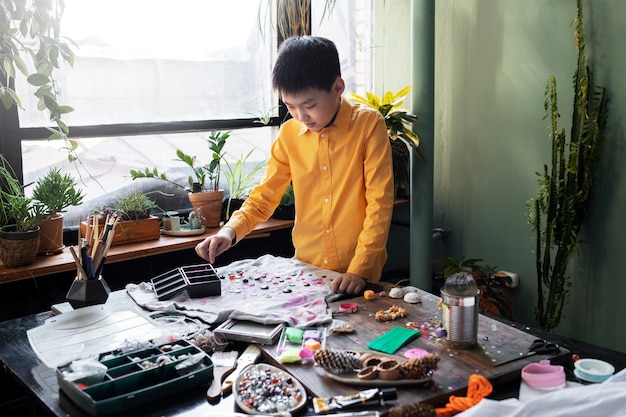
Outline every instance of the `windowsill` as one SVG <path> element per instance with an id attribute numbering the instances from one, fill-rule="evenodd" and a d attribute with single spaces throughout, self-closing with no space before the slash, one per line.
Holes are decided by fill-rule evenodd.
<path id="1" fill-rule="evenodd" d="M 154 240 L 111 247 L 107 255 L 106 263 L 113 263 L 192 248 L 207 237 L 218 232 L 219 228 L 209 229 L 204 235 L 185 237 L 161 236 L 158 240 Z M 58 254 L 46 256 L 38 256 L 32 264 L 24 267 L 10 268 L 0 265 L 0 284 L 75 270 L 76 266 L 70 252 L 67 249 Z M 282 220 L 270 219 L 257 227 L 247 238 L 252 238 L 264 236 L 270 232 L 289 228 L 293 226 L 293 220 Z"/>

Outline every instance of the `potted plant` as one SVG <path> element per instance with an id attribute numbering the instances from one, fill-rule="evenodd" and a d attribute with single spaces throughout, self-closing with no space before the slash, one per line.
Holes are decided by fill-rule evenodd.
<path id="1" fill-rule="evenodd" d="M 26 77 L 27 82 L 37 88 L 34 94 L 39 100 L 38 109 L 48 111 L 50 120 L 56 124 L 56 128 L 48 128 L 52 133 L 48 139 L 64 140 L 63 148 L 68 152 L 68 159 L 72 161 L 76 160 L 77 142 L 68 138 L 69 128 L 61 119 L 62 115 L 74 111 L 71 107 L 59 104 L 57 100 L 57 85 L 53 77 L 55 70 L 60 68 L 63 62 L 73 67 L 75 55 L 71 48 L 73 41 L 60 35 L 60 23 L 64 9 L 64 0 L 36 1 L 14 0 L 1 0 L 0 5 L 0 84 L 0 101 L 8 112 L 13 106 L 22 107 L 22 102 L 14 87 L 14 80 L 21 75 Z"/>
<path id="2" fill-rule="evenodd" d="M 509 298 L 503 291 L 512 281 L 511 277 L 502 271 L 497 271 L 497 267 L 482 264 L 483 259 L 473 258 L 468 259 L 449 257 L 446 259 L 441 259 L 433 260 L 432 263 L 444 266 L 443 274 L 444 280 L 456 273 L 467 272 L 473 276 L 480 294 L 479 308 L 481 313 L 497 317 L 502 317 L 508 320 L 512 320 L 512 306 Z"/>
<path id="3" fill-rule="evenodd" d="M 132 221 L 149 218 L 154 209 L 158 208 L 158 205 L 144 194 L 137 191 L 132 191 L 118 198 L 118 199 L 115 205 L 116 213 L 121 216 L 121 220 Z"/>
<path id="4" fill-rule="evenodd" d="M 248 196 L 251 190 L 260 181 L 257 175 L 265 166 L 267 161 L 262 161 L 255 165 L 246 173 L 245 166 L 246 162 L 254 150 L 252 150 L 232 164 L 225 160 L 224 177 L 225 175 L 229 195 L 227 201 L 225 209 L 225 219 L 228 220 L 233 211 L 237 210 Z"/>
<path id="5" fill-rule="evenodd" d="M 417 116 L 409 113 L 403 109 L 404 100 L 411 90 L 411 86 L 407 86 L 394 93 L 388 90 L 382 97 L 370 92 L 366 92 L 366 97 L 351 93 L 346 97 L 355 103 L 361 104 L 379 111 L 384 118 L 386 124 L 392 150 L 394 177 L 394 186 L 396 193 L 400 190 L 408 189 L 410 181 L 408 169 L 409 159 L 409 148 L 413 149 L 421 160 L 425 160 L 418 149 L 420 140 L 418 135 L 411 129 L 411 125 L 417 122 Z"/>
<path id="6" fill-rule="evenodd" d="M 143 178 L 152 178 L 159 179 L 189 190 L 189 199 L 194 209 L 195 214 L 202 219 L 202 224 L 206 227 L 219 227 L 221 219 L 222 203 L 224 192 L 219 187 L 221 172 L 221 163 L 224 158 L 224 146 L 231 132 L 212 131 L 207 140 L 209 149 L 212 153 L 210 163 L 203 165 L 198 164 L 197 157 L 186 154 L 178 148 L 176 152 L 177 159 L 189 166 L 194 174 L 188 176 L 188 184 L 182 185 L 168 179 L 165 173 L 159 172 L 156 168 L 150 169 L 146 167 L 143 171 L 130 170 L 132 179 Z"/>
<path id="7" fill-rule="evenodd" d="M 585 221 L 590 199 L 594 189 L 599 158 L 599 145 L 603 142 L 608 115 L 607 98 L 605 89 L 592 83 L 592 76 L 585 51 L 586 37 L 583 27 L 583 7 L 582 0 L 577 1 L 578 12 L 575 29 L 577 64 L 573 78 L 574 96 L 572 114 L 572 122 L 569 141 L 564 129 L 559 130 L 560 112 L 557 105 L 556 77 L 551 76 L 546 83 L 544 107 L 545 119 L 550 119 L 549 134 L 551 149 L 550 165 L 545 164 L 538 180 L 539 188 L 537 196 L 527 202 L 528 221 L 536 238 L 535 259 L 537 285 L 536 320 L 543 330 L 550 331 L 559 325 L 567 303 L 572 282 L 568 272 L 568 265 L 575 255 L 580 241 L 578 236 Z"/>
<path id="8" fill-rule="evenodd" d="M 281 200 L 278 206 L 273 213 L 272 218 L 283 220 L 291 220 L 295 219 L 295 198 L 292 183 L 289 183 L 282 196 L 281 195 Z"/>
<path id="9" fill-rule="evenodd" d="M 91 225 L 98 224 L 98 229 L 97 234 L 100 235 L 106 221 L 107 217 L 118 216 L 120 220 L 115 227 L 115 234 L 112 241 L 112 246 L 124 244 L 141 242 L 160 238 L 160 219 L 152 214 L 152 210 L 158 208 L 157 204 L 143 193 L 136 191 L 132 191 L 118 197 L 114 207 L 104 207 L 93 211 L 88 220 L 81 223 L 81 234 L 86 237 L 89 232 L 87 225 Z M 93 217 L 98 217 L 95 223 Z"/>
<path id="10" fill-rule="evenodd" d="M 81 204 L 84 197 L 82 190 L 78 188 L 75 180 L 70 174 L 62 174 L 59 168 L 50 168 L 47 174 L 36 181 L 32 194 L 33 198 L 43 204 L 45 212 L 45 217 L 40 224 L 40 242 L 38 254 L 49 254 L 58 253 L 63 250 L 63 224 L 64 217 L 62 213 L 69 207 Z"/>
<path id="11" fill-rule="evenodd" d="M 44 215 L 44 209 L 42 204 L 26 196 L 20 183 L 17 179 L 13 170 L 4 157 L 0 153 L 0 183 L 2 187 L 0 191 L 0 203 L 1 208 L 0 217 L 0 256 L 5 266 L 10 267 L 26 266 L 32 263 L 36 255 L 39 243 L 39 224 Z"/>

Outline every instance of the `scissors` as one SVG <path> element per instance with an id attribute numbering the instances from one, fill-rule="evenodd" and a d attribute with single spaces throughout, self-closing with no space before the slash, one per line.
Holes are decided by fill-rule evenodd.
<path id="1" fill-rule="evenodd" d="M 502 365 L 537 354 L 555 354 L 560 352 L 560 349 L 558 345 L 547 341 L 542 339 L 535 339 L 531 344 L 526 352 L 520 352 L 519 355 L 501 361 L 494 364 L 494 368 L 495 367 Z"/>

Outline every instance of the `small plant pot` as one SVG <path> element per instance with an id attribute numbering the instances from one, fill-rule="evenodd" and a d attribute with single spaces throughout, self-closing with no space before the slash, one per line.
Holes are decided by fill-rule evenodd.
<path id="1" fill-rule="evenodd" d="M 193 207 L 195 214 L 202 219 L 202 225 L 208 228 L 215 228 L 220 226 L 222 210 L 222 202 L 224 193 L 221 189 L 220 191 L 214 191 L 194 193 L 188 193 L 189 199 Z"/>
<path id="2" fill-rule="evenodd" d="M 102 277 L 97 278 L 99 279 L 85 280 L 75 279 L 72 284 L 66 296 L 67 300 L 74 309 L 76 309 L 92 305 L 103 304 L 107 301 L 110 291 L 110 289 Z"/>
<path id="3" fill-rule="evenodd" d="M 10 268 L 30 265 L 34 260 L 38 251 L 39 241 L 39 228 L 21 232 L 16 231 L 16 225 L 5 225 L 0 230 L 0 256 L 5 266 Z"/>
<path id="4" fill-rule="evenodd" d="M 63 214 L 55 214 L 43 219 L 40 224 L 40 240 L 37 255 L 46 255 L 57 254 L 63 251 L 64 247 L 63 240 L 63 232 L 64 218 Z"/>

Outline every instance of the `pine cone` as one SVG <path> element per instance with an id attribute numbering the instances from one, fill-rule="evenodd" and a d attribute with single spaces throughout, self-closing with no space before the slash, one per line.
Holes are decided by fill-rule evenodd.
<path id="1" fill-rule="evenodd" d="M 414 358 L 404 361 L 401 365 L 401 370 L 404 377 L 408 379 L 421 379 L 427 377 L 432 371 L 436 369 L 440 360 L 439 354 L 432 353 L 420 358 Z"/>
<path id="2" fill-rule="evenodd" d="M 427 404 L 417 403 L 403 405 L 399 406 L 395 406 L 389 409 L 388 416 L 391 417 L 437 417 L 437 414 L 435 410 L 431 405 Z"/>
<path id="3" fill-rule="evenodd" d="M 338 373 L 353 372 L 353 371 L 361 368 L 360 360 L 360 356 L 357 352 L 344 350 L 339 350 L 321 349 L 315 352 L 314 357 L 315 362 L 329 372 L 337 374 Z"/>

